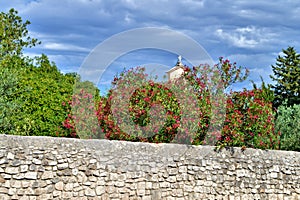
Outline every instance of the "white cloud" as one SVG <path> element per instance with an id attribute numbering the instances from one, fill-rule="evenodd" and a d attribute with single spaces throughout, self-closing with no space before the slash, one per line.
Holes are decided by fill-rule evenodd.
<path id="1" fill-rule="evenodd" d="M 91 49 L 89 49 L 73 45 L 69 44 L 57 43 L 53 43 L 49 42 L 44 44 L 43 43 L 42 48 L 49 50 L 64 51 L 73 51 L 86 52 L 90 52 Z"/>
<path id="2" fill-rule="evenodd" d="M 218 29 L 216 32 L 216 35 L 220 37 L 222 39 L 226 40 L 230 43 L 231 43 L 236 46 L 239 47 L 251 48 L 255 47 L 258 43 L 259 42 L 252 39 L 247 39 L 245 35 L 241 34 L 232 34 L 224 32 L 222 29 Z"/>
<path id="3" fill-rule="evenodd" d="M 253 48 L 261 46 L 270 41 L 275 39 L 276 35 L 276 34 L 271 32 L 265 28 L 259 28 L 252 26 L 246 26 L 248 27 L 235 28 L 237 29 L 227 31 L 227 32 L 222 29 L 217 29 L 215 33 L 217 36 L 228 43 L 233 45 L 237 47 L 248 48 Z"/>

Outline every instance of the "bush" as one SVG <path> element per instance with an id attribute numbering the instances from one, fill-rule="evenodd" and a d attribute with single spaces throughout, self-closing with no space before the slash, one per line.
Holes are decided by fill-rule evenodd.
<path id="1" fill-rule="evenodd" d="M 279 149 L 279 133 L 274 130 L 274 114 L 272 108 L 272 103 L 268 101 L 263 96 L 267 93 L 260 89 L 254 89 L 249 91 L 245 90 L 242 92 L 233 92 L 230 97 L 227 101 L 227 107 L 226 118 L 223 129 L 220 144 L 226 146 L 235 146 L 265 149 Z"/>
<path id="2" fill-rule="evenodd" d="M 285 103 L 282 104 L 284 105 L 279 106 L 278 110 L 277 111 L 277 117 L 275 123 L 275 130 L 281 132 L 280 143 L 280 149 L 285 150 L 300 151 L 300 107 L 299 103 L 298 105 L 289 106 Z"/>
<path id="3" fill-rule="evenodd" d="M 97 113 L 99 124 L 107 139 L 137 141 L 160 143 L 158 142 L 170 142 L 190 144 L 201 144 L 208 130 L 211 110 L 208 86 L 198 77 L 200 68 L 195 68 L 191 69 L 186 66 L 183 78 L 162 84 L 155 83 L 147 78 L 143 68 L 137 68 L 131 69 L 120 74 L 120 76 L 116 76 L 112 84 L 113 88 L 109 92 L 106 98 L 101 98 L 98 108 Z M 206 73 L 209 70 L 204 68 Z"/>
<path id="4" fill-rule="evenodd" d="M 73 95 L 71 99 L 67 103 L 63 101 L 63 105 L 67 108 L 67 117 L 59 128 L 58 135 L 63 137 L 68 136 L 79 138 L 86 139 L 104 138 L 101 135 L 100 127 L 97 120 L 97 110 L 98 102 L 102 100 L 99 97 L 99 91 L 92 83 L 87 81 L 81 82 L 78 80 L 75 85 Z"/>
<path id="5" fill-rule="evenodd" d="M 25 117 L 21 118 L 21 116 L 24 116 L 22 109 L 28 100 L 23 98 L 25 93 L 29 93 L 30 87 L 23 83 L 23 76 L 28 65 L 27 59 L 16 56 L 7 56 L 0 61 L 0 78 L 1 76 L 0 91 L 1 95 L 0 100 L 0 134 L 13 134 L 20 135 L 24 134 L 24 130 L 30 127 L 30 122 L 31 120 Z M 22 126 L 23 130 L 21 132 L 19 126 Z"/>
<path id="6" fill-rule="evenodd" d="M 43 55 L 35 59 L 36 64 L 31 62 L 25 62 L 24 66 L 19 66 L 19 69 L 22 69 L 19 76 L 18 94 L 16 98 L 20 99 L 22 106 L 18 109 L 18 113 L 14 116 L 15 120 L 15 130 L 14 134 L 23 135 L 53 136 L 57 136 L 56 131 L 58 130 L 58 126 L 63 122 L 67 113 L 66 107 L 62 105 L 72 94 L 73 90 L 74 78 L 66 76 L 59 71 L 55 64 L 50 62 L 47 57 L 47 56 Z"/>
<path id="7" fill-rule="evenodd" d="M 109 91 L 108 97 L 99 102 L 98 110 L 97 114 L 100 125 L 107 139 L 136 141 L 151 142 L 169 142 L 173 141 L 179 127 L 180 113 L 178 102 L 170 90 L 162 85 L 146 79 L 147 74 L 144 74 L 144 68 L 136 68 L 123 72 L 120 76 L 116 76 L 113 82 L 113 89 Z"/>
<path id="8" fill-rule="evenodd" d="M 20 61 L 19 59 L 11 59 L 7 60 L 4 60 L 0 61 L 0 75 L 1 79 L 0 84 L 0 134 L 13 134 L 15 130 L 15 126 L 16 120 L 14 120 L 14 116 L 16 115 L 22 104 L 19 100 L 18 98 L 15 98 L 17 93 L 18 93 L 19 75 L 18 70 L 14 69 L 14 65 Z M 9 67 L 6 65 L 10 65 Z"/>
<path id="9" fill-rule="evenodd" d="M 147 78 L 143 68 L 137 68 L 131 69 L 120 74 L 120 76 L 116 76 L 112 84 L 113 86 L 106 99 L 102 99 L 98 108 L 98 117 L 100 126 L 108 139 L 150 142 L 169 142 L 200 145 L 198 144 L 215 144 L 220 134 L 222 116 L 224 116 L 225 110 L 220 110 L 220 105 L 224 104 L 223 100 L 225 101 L 222 85 L 218 78 L 220 74 L 218 70 L 213 69 L 207 65 L 202 65 L 194 68 L 184 67 L 184 72 L 181 78 L 162 84 L 155 83 Z M 215 97 L 212 102 L 212 96 Z"/>
<path id="10" fill-rule="evenodd" d="M 112 83 L 112 88 L 106 97 L 101 97 L 98 102 L 98 106 L 94 107 L 77 107 L 82 103 L 88 106 L 88 103 L 83 103 L 90 100 L 90 95 L 83 90 L 79 96 L 74 96 L 71 104 L 72 108 L 80 109 L 80 118 L 69 115 L 69 117 L 64 124 L 65 128 L 70 129 L 76 136 L 76 127 L 90 127 L 89 117 L 93 117 L 95 112 L 98 119 L 100 130 L 97 127 L 84 135 L 88 138 L 106 138 L 112 140 L 120 140 L 150 142 L 160 143 L 161 142 L 172 142 L 199 145 L 200 144 L 210 144 L 222 146 L 235 146 L 265 149 L 279 149 L 279 133 L 274 130 L 274 113 L 272 106 L 273 94 L 271 90 L 264 85 L 259 90 L 255 85 L 253 90 L 245 90 L 242 92 L 232 92 L 227 99 L 227 108 L 220 112 L 222 106 L 226 97 L 223 92 L 222 83 L 218 79 L 208 82 L 208 75 L 217 78 L 217 72 L 204 66 L 191 68 L 185 67 L 183 77 L 173 82 L 163 84 L 159 84 L 147 79 L 143 68 L 136 68 L 126 71 L 115 77 Z M 186 88 L 186 83 L 191 86 L 190 90 L 183 92 Z M 189 92 L 195 94 L 195 101 L 193 101 L 193 96 L 189 96 Z M 211 101 L 217 94 L 218 100 Z M 223 128 L 222 127 L 225 115 L 226 112 L 226 119 Z M 190 107 L 194 102 L 195 106 Z M 218 94 L 223 93 L 223 96 Z M 154 118 L 154 123 L 151 123 Z"/>
<path id="11" fill-rule="evenodd" d="M 0 62 L 0 76 L 2 79 L 0 85 L 0 91 L 1 95 L 0 100 L 0 134 L 28 135 L 57 136 L 58 127 L 65 119 L 68 111 L 68 107 L 62 105 L 72 95 L 75 78 L 61 73 L 53 63 L 51 64 L 46 56 L 42 55 L 41 57 L 35 59 L 23 58 L 16 56 L 8 56 Z M 67 137 L 71 135 L 62 134 Z"/>

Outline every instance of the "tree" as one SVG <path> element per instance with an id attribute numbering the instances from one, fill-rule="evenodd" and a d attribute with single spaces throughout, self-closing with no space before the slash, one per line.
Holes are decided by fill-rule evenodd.
<path id="1" fill-rule="evenodd" d="M 22 107 L 23 103 L 20 98 L 22 92 L 26 91 L 26 86 L 22 86 L 22 89 L 20 89 L 20 75 L 23 71 L 24 67 L 27 63 L 26 59 L 22 57 L 22 51 L 24 47 L 30 47 L 34 46 L 39 43 L 37 39 L 32 38 L 28 36 L 28 32 L 27 27 L 30 23 L 29 21 L 23 22 L 20 16 L 17 15 L 18 11 L 12 9 L 7 13 L 1 12 L 0 15 L 0 79 L 1 77 L 0 88 L 0 133 L 11 134 L 15 132 L 16 128 L 16 120 L 15 118 L 21 110 L 18 110 Z"/>
<path id="2" fill-rule="evenodd" d="M 272 85 L 272 89 L 274 89 L 274 93 L 275 97 L 274 101 L 274 105 L 276 108 L 281 105 L 283 101 L 287 100 L 287 105 L 300 104 L 300 56 L 293 47 L 289 47 L 286 49 L 282 49 L 284 56 L 278 55 L 276 65 L 272 65 L 273 73 L 274 71 L 274 76 L 270 76 L 272 80 L 278 82 L 274 85 Z"/>
<path id="3" fill-rule="evenodd" d="M 39 135 L 56 136 L 56 132 L 66 117 L 68 108 L 63 104 L 70 99 L 73 92 L 73 86 L 75 82 L 74 78 L 65 75 L 60 72 L 55 64 L 50 62 L 47 56 L 43 54 L 39 57 L 35 59 L 35 64 L 29 62 L 23 69 L 19 76 L 19 87 L 22 91 L 18 96 L 22 103 L 22 105 L 18 112 L 14 117 L 16 122 L 15 125 L 16 129 L 14 134 Z"/>
<path id="4" fill-rule="evenodd" d="M 28 35 L 28 31 L 27 26 L 31 23 L 28 21 L 23 22 L 21 17 L 17 15 L 19 13 L 13 9 L 14 8 L 10 9 L 8 13 L 1 12 L 0 15 L 0 59 L 3 59 L 5 56 L 10 55 L 21 55 L 24 47 L 32 47 L 40 43 L 37 39 L 29 37 Z"/>
<path id="5" fill-rule="evenodd" d="M 23 56 L 23 51 L 25 47 L 32 47 L 39 43 L 37 39 L 31 38 L 28 34 L 27 26 L 31 23 L 28 21 L 23 22 L 17 11 L 12 8 L 8 13 L 0 12 L 0 79 L 0 134 L 41 135 L 56 136 L 56 132 L 58 128 L 67 116 L 68 107 L 64 106 L 64 102 L 68 102 L 71 98 L 76 75 L 65 75 L 60 72 L 54 63 L 51 63 L 46 55 L 42 55 L 34 59 Z"/>

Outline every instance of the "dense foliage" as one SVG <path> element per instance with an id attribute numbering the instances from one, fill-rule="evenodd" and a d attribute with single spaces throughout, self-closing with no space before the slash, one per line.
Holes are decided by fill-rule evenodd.
<path id="1" fill-rule="evenodd" d="M 108 98 L 105 104 L 100 103 L 97 114 L 102 129 L 105 133 L 106 138 L 111 139 L 118 139 L 134 141 L 155 142 L 171 142 L 175 137 L 177 128 L 179 127 L 179 107 L 175 97 L 170 90 L 166 87 L 156 83 L 148 82 L 141 87 L 136 89 L 133 93 L 129 101 L 128 113 L 126 113 L 127 108 L 118 106 L 122 104 L 118 100 L 124 101 L 125 93 L 119 93 L 112 91 L 109 93 Z M 129 85 L 125 84 L 119 91 L 127 91 L 131 89 Z M 136 71 L 131 71 L 128 73 L 137 73 L 134 75 L 143 75 L 139 69 Z M 123 77 L 119 77 L 119 81 L 124 81 Z M 121 95 L 121 99 L 117 97 Z M 160 109 L 159 105 L 163 106 Z"/>
<path id="2" fill-rule="evenodd" d="M 279 55 L 277 59 L 276 65 L 272 65 L 273 73 L 274 71 L 274 76 L 269 76 L 277 83 L 273 86 L 275 97 L 274 104 L 276 108 L 282 104 L 287 99 L 287 105 L 300 104 L 300 56 L 293 47 L 289 47 L 283 50 L 283 56 Z"/>
<path id="3" fill-rule="evenodd" d="M 85 81 L 84 82 L 80 81 L 80 77 L 76 74 L 76 83 L 74 84 L 74 88 L 72 97 L 67 101 L 62 104 L 67 111 L 67 115 L 61 126 L 59 127 L 58 136 L 64 136 L 79 137 L 83 139 L 104 138 L 98 123 L 96 115 L 98 104 L 105 98 L 101 98 L 99 94 L 100 93 L 99 89 L 94 86 L 91 82 Z"/>
<path id="4" fill-rule="evenodd" d="M 189 139 L 191 144 L 204 144 L 210 141 L 204 140 L 215 132 L 207 132 L 210 125 L 212 118 L 216 113 L 212 113 L 212 106 L 211 97 L 213 90 L 209 91 L 210 88 L 207 87 L 208 82 L 203 81 L 205 73 L 200 73 L 205 66 L 200 66 L 197 68 L 190 68 L 186 67 L 183 77 L 193 85 L 193 90 L 197 92 L 197 106 L 201 109 L 196 111 L 199 120 L 196 128 L 193 133 L 183 129 L 184 135 L 180 134 L 182 111 L 180 108 L 181 105 L 170 91 L 171 85 L 168 89 L 160 85 L 150 82 L 143 87 L 135 91 L 131 99 L 131 103 L 128 110 L 131 111 L 132 119 L 138 126 L 145 126 L 149 121 L 149 105 L 159 103 L 166 107 L 165 113 L 174 115 L 167 115 L 163 118 L 168 120 L 166 120 L 162 129 L 151 129 L 156 134 L 152 137 L 148 138 L 142 137 L 150 133 L 141 132 L 139 137 L 135 137 L 131 134 L 124 133 L 118 125 L 120 122 L 115 122 L 111 105 L 112 96 L 108 94 L 108 99 L 106 103 L 101 103 L 101 107 L 99 107 L 98 114 L 102 130 L 106 133 L 106 137 L 110 139 L 117 139 L 137 141 L 158 142 L 182 142 L 187 143 L 186 139 Z M 224 126 L 220 133 L 216 135 L 218 145 L 229 146 L 242 146 L 255 148 L 272 149 L 278 149 L 279 143 L 279 133 L 274 131 L 274 117 L 272 107 L 272 93 L 269 88 L 263 84 L 261 89 L 256 88 L 250 91 L 234 92 L 228 96 L 226 112 L 226 118 Z M 180 139 L 174 140 L 176 134 L 179 134 Z M 131 69 L 128 73 L 134 73 Z M 139 130 L 136 126 L 133 130 Z M 118 80 L 124 78 L 119 76 Z M 206 68 L 205 72 L 209 72 Z"/>
<path id="5" fill-rule="evenodd" d="M 266 149 L 279 149 L 279 132 L 274 131 L 274 113 L 272 109 L 272 103 L 264 98 L 265 93 L 264 88 L 262 89 L 245 90 L 241 92 L 233 92 L 230 96 L 227 101 L 227 107 L 226 118 L 222 133 L 222 138 L 219 143 L 219 144 L 227 146 L 239 146 L 255 148 Z"/>
<path id="6" fill-rule="evenodd" d="M 8 57 L 1 62 L 0 67 L 0 71 L 2 80 L 0 86 L 0 90 L 2 94 L 1 99 L 1 133 L 9 134 L 30 135 L 44 135 L 55 136 L 58 127 L 63 121 L 67 114 L 67 109 L 61 104 L 69 99 L 73 92 L 73 86 L 75 79 L 67 75 L 60 73 L 55 65 L 50 63 L 48 59 L 45 55 L 43 55 L 35 60 L 37 64 L 33 66 L 32 62 L 25 58 L 21 58 L 16 56 Z"/>
<path id="7" fill-rule="evenodd" d="M 8 134 L 29 135 L 39 135 L 56 136 L 61 133 L 60 128 L 70 109 L 70 106 L 65 106 L 63 102 L 68 102 L 73 93 L 73 87 L 76 80 L 76 74 L 62 74 L 58 69 L 54 63 L 51 63 L 45 54 L 35 58 L 30 58 L 23 56 L 23 49 L 27 47 L 32 47 L 39 43 L 37 39 L 29 37 L 27 27 L 30 23 L 29 21 L 23 22 L 21 18 L 13 8 L 8 13 L 0 12 L 0 73 L 1 77 L 0 90 L 1 95 L 0 100 L 0 133 Z M 63 132 L 63 136 L 70 136 L 69 132 Z"/>
<path id="8" fill-rule="evenodd" d="M 70 98 L 73 92 L 73 85 L 75 81 L 73 77 L 60 73 L 54 63 L 50 63 L 48 59 L 45 55 L 43 55 L 36 59 L 36 66 L 29 62 L 24 68 L 19 76 L 19 88 L 24 88 L 22 92 L 17 96 L 22 102 L 22 106 L 19 108 L 18 113 L 15 117 L 18 122 L 16 124 L 16 133 L 27 135 L 42 135 L 55 136 L 59 125 L 62 123 L 66 116 L 67 110 L 63 104 L 68 98 Z"/>
<path id="9" fill-rule="evenodd" d="M 13 58 L 0 61 L 0 75 L 1 79 L 0 84 L 0 94 L 1 92 L 0 99 L 0 133 L 11 133 L 15 128 L 16 121 L 12 118 L 16 115 L 22 104 L 18 97 L 18 93 L 21 91 L 18 89 L 19 81 L 19 75 L 20 71 L 16 69 L 18 65 L 19 66 L 23 64 L 23 60 L 14 56 Z"/>
<path id="10" fill-rule="evenodd" d="M 290 106 L 285 102 L 283 102 L 283 104 L 278 108 L 276 122 L 276 131 L 280 131 L 281 133 L 281 143 L 280 148 L 284 150 L 289 150 L 300 151 L 300 104 L 296 105 Z"/>
<path id="11" fill-rule="evenodd" d="M 206 65 L 192 68 L 185 67 L 183 78 L 184 82 L 188 82 L 192 85 L 192 90 L 196 92 L 197 108 L 200 108 L 194 111 L 197 119 L 184 118 L 182 111 L 184 105 L 179 96 L 175 96 L 176 90 L 173 85 L 182 85 L 183 82 L 173 82 L 169 84 L 161 85 L 150 80 L 143 82 L 143 87 L 130 88 L 131 83 L 138 84 L 132 77 L 140 77 L 142 79 L 147 77 L 142 68 L 137 68 L 126 71 L 115 77 L 113 83 L 113 87 L 108 94 L 107 98 L 102 97 L 98 104 L 98 108 L 87 109 L 90 117 L 97 115 L 99 121 L 99 125 L 102 131 L 93 131 L 92 138 L 102 138 L 122 140 L 152 142 L 169 142 L 199 144 L 204 144 L 209 143 L 210 137 L 215 137 L 215 142 L 220 146 L 239 146 L 266 149 L 279 149 L 279 132 L 274 131 L 274 112 L 272 108 L 273 92 L 263 83 L 260 89 L 254 85 L 254 89 L 249 91 L 245 90 L 241 92 L 233 92 L 227 96 L 227 103 L 225 119 L 225 123 L 218 133 L 208 131 L 210 125 L 212 120 L 212 116 L 219 113 L 213 113 L 211 95 L 221 89 L 225 89 L 218 85 L 213 89 L 207 79 L 207 74 L 211 74 Z M 119 105 L 126 101 L 126 91 L 131 91 L 129 104 L 124 104 L 125 109 L 113 105 Z M 196 122 L 196 126 L 192 126 L 192 132 L 183 128 L 185 119 L 187 123 Z M 74 129 L 77 123 L 65 123 L 65 127 L 70 127 Z M 126 114 L 129 114 L 130 118 L 126 120 Z M 161 104 L 161 108 L 155 107 Z M 182 91 L 184 88 L 177 88 Z M 82 103 L 77 101 L 77 105 Z M 218 122 L 214 120 L 214 124 Z"/>

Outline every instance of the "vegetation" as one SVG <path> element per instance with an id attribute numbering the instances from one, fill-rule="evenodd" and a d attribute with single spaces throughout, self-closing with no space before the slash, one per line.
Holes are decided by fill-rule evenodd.
<path id="1" fill-rule="evenodd" d="M 1 60 L 5 58 L 7 56 L 11 56 L 15 55 L 19 56 L 23 54 L 23 49 L 26 47 L 32 47 L 40 43 L 37 39 L 33 38 L 32 38 L 28 35 L 28 31 L 27 26 L 31 23 L 28 21 L 23 22 L 20 16 L 16 15 L 19 13 L 15 10 L 11 8 L 8 13 L 1 12 L 0 15 L 0 58 Z"/>
<path id="2" fill-rule="evenodd" d="M 276 83 L 273 87 L 275 96 L 274 105 L 276 108 L 282 104 L 286 99 L 288 105 L 300 104 L 300 56 L 293 47 L 289 47 L 286 49 L 282 50 L 284 55 L 283 56 L 279 55 L 277 59 L 276 65 L 272 65 L 273 73 L 274 71 L 274 76 L 270 76 Z"/>
<path id="3" fill-rule="evenodd" d="M 203 81 L 206 73 L 200 70 L 205 68 L 202 66 L 191 68 L 185 67 L 184 79 L 192 84 L 194 91 L 198 91 L 197 96 L 197 107 L 201 109 L 197 111 L 197 126 L 193 128 L 194 132 L 189 132 L 189 130 L 181 130 L 182 126 L 185 122 L 179 105 L 183 106 L 182 102 L 180 103 L 172 91 L 172 86 L 166 87 L 162 85 L 148 82 L 142 87 L 134 91 L 129 106 L 129 110 L 133 120 L 137 126 L 132 126 L 134 130 L 141 132 L 129 134 L 119 127 L 120 121 L 114 121 L 113 117 L 123 120 L 125 118 L 116 116 L 112 107 L 112 102 L 119 106 L 120 102 L 113 102 L 114 98 L 114 91 L 112 90 L 108 96 L 106 102 L 101 102 L 97 112 L 100 125 L 107 138 L 112 139 L 136 141 L 157 142 L 176 142 L 196 144 L 202 144 L 209 143 L 209 140 L 205 140 L 207 134 L 213 134 L 213 132 L 208 133 L 208 129 L 212 116 L 212 105 L 210 101 L 212 94 L 208 87 L 208 82 Z M 233 92 L 228 96 L 226 112 L 226 118 L 224 126 L 221 130 L 221 133 L 217 134 L 219 146 L 241 146 L 266 149 L 279 149 L 279 133 L 274 131 L 274 113 L 272 109 L 272 98 L 264 98 L 269 96 L 270 89 L 263 84 L 261 89 L 254 89 L 249 91 L 237 92 Z M 151 137 L 146 137 L 149 133 L 146 128 L 141 130 L 136 127 L 145 127 L 150 121 L 150 115 L 149 117 L 150 107 L 161 103 L 164 109 L 160 110 L 160 115 L 164 116 L 163 119 L 167 119 L 160 129 L 154 128 L 150 129 L 156 133 Z M 116 82 L 126 82 L 126 88 L 130 85 L 126 76 L 134 72 L 137 77 L 145 76 L 142 69 L 137 71 L 133 69 L 128 71 L 121 76 L 114 78 Z M 113 88 L 122 91 L 120 95 L 126 96 L 122 93 L 126 89 L 122 88 Z M 188 123 L 196 119 L 187 119 Z M 208 73 L 208 68 L 204 71 Z M 120 113 L 120 109 L 115 113 Z M 120 100 L 125 98 L 116 98 Z"/>
<path id="4" fill-rule="evenodd" d="M 63 102 L 70 98 L 73 92 L 73 86 L 75 79 L 67 75 L 60 73 L 54 63 L 50 63 L 47 56 L 43 55 L 35 59 L 36 65 L 29 63 L 26 64 L 19 76 L 19 88 L 24 88 L 22 92 L 18 95 L 18 99 L 22 102 L 22 106 L 18 110 L 18 114 L 14 116 L 17 122 L 15 131 L 20 134 L 29 135 L 42 135 L 55 136 L 59 126 L 65 118 L 67 114 L 67 109 L 63 106 Z"/>
<path id="5" fill-rule="evenodd" d="M 276 131 L 280 131 L 281 133 L 281 143 L 280 145 L 281 149 L 286 150 L 300 151 L 300 105 L 298 104 L 299 105 L 288 106 L 286 102 L 282 102 L 284 103 L 279 107 L 277 112 L 278 114 L 276 121 Z"/>
<path id="6" fill-rule="evenodd" d="M 229 86 L 235 83 L 244 81 L 248 78 L 249 74 L 249 70 L 246 68 L 240 67 L 242 66 L 237 67 L 236 62 L 232 63 L 227 59 L 224 60 L 223 57 L 221 57 L 219 58 L 219 62 L 217 65 L 218 70 L 220 71 L 220 75 L 223 81 L 223 83 L 225 90 Z"/>
<path id="7" fill-rule="evenodd" d="M 1 95 L 0 100 L 0 105 L 1 109 L 0 114 L 0 125 L 1 133 L 7 134 L 30 135 L 63 136 L 70 137 L 69 132 L 64 132 L 60 131 L 60 127 L 68 114 L 70 107 L 63 105 L 70 100 L 73 93 L 73 86 L 78 79 L 76 74 L 62 74 L 54 63 L 51 63 L 46 55 L 42 55 L 34 59 L 23 56 L 23 50 L 27 47 L 32 47 L 40 43 L 37 39 L 29 37 L 27 27 L 30 23 L 29 21 L 23 22 L 21 18 L 13 8 L 7 13 L 0 12 L 0 72 L 1 76 L 0 91 Z"/>
<path id="8" fill-rule="evenodd" d="M 279 55 L 275 66 L 272 66 L 273 71 L 275 76 L 270 76 L 277 83 L 271 86 L 273 87 L 275 97 L 274 102 L 274 107 L 277 108 L 276 119 L 275 123 L 276 125 L 276 131 L 280 131 L 281 135 L 281 141 L 280 148 L 286 150 L 291 150 L 300 151 L 300 128 L 300 122 L 299 118 L 300 114 L 300 56 L 292 46 L 282 50 L 283 55 Z"/>
<path id="9" fill-rule="evenodd" d="M 11 59 L 9 60 L 2 60 L 0 66 L 0 74 L 1 78 L 0 85 L 0 94 L 1 92 L 0 99 L 0 133 L 9 133 L 13 130 L 15 129 L 15 121 L 13 120 L 13 116 L 15 116 L 17 112 L 17 110 L 21 107 L 21 103 L 17 97 L 16 97 L 19 91 L 17 88 L 18 84 L 18 76 L 19 72 L 15 69 L 15 65 L 23 64 L 18 61 L 18 59 Z M 6 65 L 6 68 L 1 66 Z"/>
<path id="10" fill-rule="evenodd" d="M 269 88 L 263 87 L 259 89 L 245 90 L 241 92 L 235 92 L 231 93 L 230 97 L 227 101 L 227 105 L 226 118 L 222 132 L 222 137 L 219 143 L 220 145 L 233 146 L 238 146 L 255 148 L 266 149 L 279 149 L 279 132 L 274 130 L 274 112 L 272 109 L 272 102 L 264 97 L 268 92 Z"/>

